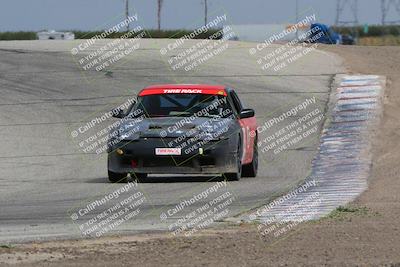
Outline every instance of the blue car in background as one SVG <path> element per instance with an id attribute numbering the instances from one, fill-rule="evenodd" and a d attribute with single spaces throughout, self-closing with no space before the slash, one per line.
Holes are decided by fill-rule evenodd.
<path id="1" fill-rule="evenodd" d="M 318 23 L 314 23 L 316 24 L 311 24 L 311 36 L 309 37 L 309 41 L 314 43 L 331 44 L 333 44 L 354 45 L 355 43 L 353 36 L 346 34 L 347 35 L 342 35 L 336 32 L 330 27 L 324 24 Z"/>
<path id="2" fill-rule="evenodd" d="M 311 24 L 311 29 L 312 33 L 308 40 L 310 40 L 315 43 L 330 44 L 342 44 L 342 36 L 334 31 L 332 28 L 327 26 L 327 25 L 319 23 L 314 23 L 316 24 Z"/>

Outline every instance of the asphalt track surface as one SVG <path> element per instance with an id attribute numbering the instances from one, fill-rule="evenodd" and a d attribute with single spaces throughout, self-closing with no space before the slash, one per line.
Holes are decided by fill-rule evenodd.
<path id="1" fill-rule="evenodd" d="M 83 41 L 34 41 L 0 42 L 0 169 L 0 242 L 18 242 L 59 238 L 73 238 L 81 236 L 81 232 L 69 215 L 92 201 L 120 188 L 124 184 L 110 184 L 107 179 L 106 154 L 84 153 L 71 136 L 71 132 L 131 97 L 145 86 L 162 83 L 197 83 L 220 84 L 235 88 L 246 107 L 254 108 L 259 125 L 315 96 L 316 102 L 312 107 L 326 112 L 332 82 L 336 74 L 345 72 L 340 59 L 332 54 L 316 50 L 308 53 L 280 71 L 262 70 L 256 61 L 258 57 L 249 55 L 249 48 L 256 47 L 253 43 L 230 42 L 227 49 L 191 71 L 173 70 L 168 63 L 168 58 L 199 41 L 187 41 L 179 50 L 162 56 L 159 50 L 172 41 L 144 39 L 140 41 L 140 48 L 112 65 L 109 72 L 82 69 L 69 51 Z M 228 182 L 224 190 L 235 196 L 227 216 L 234 216 L 260 206 L 297 185 L 309 174 L 311 162 L 316 153 L 323 121 L 319 121 L 319 132 L 275 155 L 272 151 L 261 153 L 258 178 L 244 178 L 237 182 Z M 171 218 L 160 220 L 161 215 L 181 202 L 215 185 L 215 181 L 209 182 L 211 177 L 191 176 L 155 176 L 145 183 L 138 184 L 138 190 L 146 196 L 146 201 L 140 206 L 140 214 L 133 220 L 129 220 L 107 234 L 166 230 L 173 221 L 193 210 L 204 205 L 209 199 L 202 199 Z M 295 116 L 285 119 L 278 128 L 272 127 L 258 136 L 260 140 L 309 111 L 310 107 Z M 110 41 L 103 40 L 88 48 L 93 51 Z M 263 55 L 278 48 L 277 44 L 264 49 Z"/>

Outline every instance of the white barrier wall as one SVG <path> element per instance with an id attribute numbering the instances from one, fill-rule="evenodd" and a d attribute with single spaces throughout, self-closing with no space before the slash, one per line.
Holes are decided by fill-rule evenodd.
<path id="1" fill-rule="evenodd" d="M 74 40 L 75 38 L 75 37 L 74 33 L 70 32 L 64 32 L 48 31 L 44 31 L 42 32 L 38 32 L 37 35 L 39 40 Z"/>
<path id="2" fill-rule="evenodd" d="M 235 38 L 230 38 L 235 40 L 255 42 L 263 42 L 268 39 L 274 35 L 281 33 L 291 27 L 289 24 L 250 24 L 248 25 L 227 25 L 224 27 L 230 27 L 235 34 Z M 284 36 L 283 38 L 279 39 L 280 42 L 284 42 L 291 41 L 296 39 L 296 32 L 292 32 Z M 297 36 L 299 36 L 306 32 L 309 28 L 305 29 L 298 30 Z"/>

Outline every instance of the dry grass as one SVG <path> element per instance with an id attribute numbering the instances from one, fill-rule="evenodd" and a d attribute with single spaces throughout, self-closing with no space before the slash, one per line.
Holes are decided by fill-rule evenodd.
<path id="1" fill-rule="evenodd" d="M 400 45 L 400 36 L 388 35 L 380 37 L 363 37 L 359 38 L 359 40 L 358 45 L 373 46 L 396 46 Z"/>

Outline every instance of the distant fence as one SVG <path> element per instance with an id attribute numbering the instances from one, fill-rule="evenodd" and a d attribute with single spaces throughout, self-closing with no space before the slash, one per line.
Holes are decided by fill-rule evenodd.
<path id="1" fill-rule="evenodd" d="M 340 27 L 334 26 L 333 29 L 338 32 L 344 34 L 354 34 L 354 33 L 360 37 L 378 37 L 388 35 L 392 35 L 396 36 L 400 35 L 400 25 L 384 25 L 386 26 L 378 25 L 370 25 L 367 27 L 368 31 L 366 32 L 365 33 L 366 27 L 365 26 L 347 27 Z"/>
<path id="2" fill-rule="evenodd" d="M 145 30 L 146 36 L 145 34 L 144 38 L 164 38 L 177 39 L 182 37 L 191 33 L 193 31 L 187 30 Z M 38 39 L 37 36 L 37 32 L 33 32 L 29 31 L 30 32 L 19 31 L 21 32 L 0 32 L 0 40 L 34 40 Z M 76 39 L 89 39 L 93 37 L 102 33 L 102 31 L 69 31 L 74 34 Z M 206 32 L 195 35 L 195 39 L 208 39 L 212 35 L 221 30 L 222 29 L 211 29 Z M 115 32 L 110 34 L 105 38 L 119 38 L 127 32 Z"/>
<path id="3" fill-rule="evenodd" d="M 33 40 L 37 39 L 37 33 L 35 32 L 25 32 L 22 31 L 18 32 L 0 32 L 0 40 Z"/>

